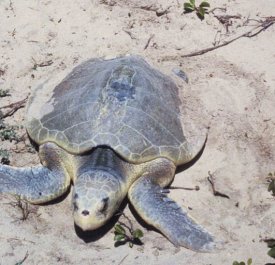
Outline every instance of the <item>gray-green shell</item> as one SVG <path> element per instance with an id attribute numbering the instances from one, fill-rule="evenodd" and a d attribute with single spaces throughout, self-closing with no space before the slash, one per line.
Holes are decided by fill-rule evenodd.
<path id="1" fill-rule="evenodd" d="M 145 162 L 158 157 L 165 157 L 171 159 L 176 164 L 180 164 L 190 160 L 191 153 L 183 133 L 180 118 L 180 101 L 177 87 L 171 79 L 153 68 L 138 56 L 127 56 L 109 60 L 97 59 L 91 59 L 78 66 L 56 87 L 47 85 L 38 88 L 30 100 L 27 111 L 27 129 L 30 136 L 36 143 L 41 144 L 51 141 L 55 143 L 70 153 L 80 154 L 102 145 L 109 146 L 126 160 L 135 163 Z"/>

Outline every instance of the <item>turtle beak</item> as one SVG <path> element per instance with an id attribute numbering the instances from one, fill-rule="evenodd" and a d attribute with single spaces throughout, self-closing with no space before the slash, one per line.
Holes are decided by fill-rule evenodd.
<path id="1" fill-rule="evenodd" d="M 107 197 L 104 198 L 96 203 L 92 204 L 89 208 L 88 204 L 84 203 L 82 202 L 84 201 L 78 201 L 79 197 L 77 193 L 74 193 L 73 198 L 72 204 L 73 208 L 73 214 L 74 220 L 76 225 L 82 229 L 84 231 L 94 230 L 102 226 L 106 223 L 109 218 L 108 214 L 107 214 L 109 198 Z"/>
<path id="2" fill-rule="evenodd" d="M 103 222 L 94 216 L 90 216 L 92 215 L 86 210 L 84 210 L 79 213 L 80 212 L 74 212 L 74 220 L 75 224 L 79 227 L 84 231 L 88 231 L 95 230 L 103 225 L 104 225 L 105 222 Z"/>

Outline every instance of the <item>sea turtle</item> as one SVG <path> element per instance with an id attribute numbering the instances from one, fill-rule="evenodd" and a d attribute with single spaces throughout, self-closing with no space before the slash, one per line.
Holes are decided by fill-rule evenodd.
<path id="1" fill-rule="evenodd" d="M 161 231 L 174 245 L 181 246 L 197 251 L 211 251 L 215 246 L 214 237 L 192 219 L 171 199 L 166 197 L 166 188 L 173 180 L 177 166 L 188 162 L 195 157 L 202 148 L 205 138 L 192 145 L 185 136 L 181 122 L 179 90 L 172 79 L 153 68 L 139 56 L 126 56 L 113 59 L 91 59 L 79 65 L 56 87 L 44 84 L 36 89 L 28 103 L 26 127 L 30 137 L 39 147 L 40 166 L 29 168 L 18 168 L 0 165 L 0 192 L 19 195 L 30 203 L 44 203 L 54 199 L 65 193 L 72 181 L 73 185 L 72 201 L 74 221 L 82 230 L 94 230 L 106 223 L 114 215 L 126 195 L 137 212 L 146 222 Z"/>

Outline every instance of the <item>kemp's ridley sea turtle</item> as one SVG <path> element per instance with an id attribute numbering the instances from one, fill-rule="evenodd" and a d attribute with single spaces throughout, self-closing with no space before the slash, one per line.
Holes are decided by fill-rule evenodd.
<path id="1" fill-rule="evenodd" d="M 72 182 L 74 184 L 72 201 L 74 221 L 82 230 L 94 230 L 105 224 L 116 211 L 124 198 L 128 195 L 129 200 L 139 215 L 147 222 L 162 232 L 172 243 L 198 251 L 209 251 L 215 247 L 214 238 L 192 219 L 172 200 L 166 196 L 164 188 L 172 182 L 176 167 L 193 159 L 203 146 L 204 140 L 194 145 L 189 143 L 184 134 L 180 118 L 180 101 L 177 87 L 171 79 L 150 66 L 140 56 L 127 56 L 109 60 L 92 59 L 77 66 L 57 87 L 43 86 L 37 88 L 30 100 L 27 109 L 27 121 L 26 128 L 31 139 L 39 145 L 39 153 L 41 165 L 31 168 L 18 168 L 0 165 L 0 192 L 16 194 L 32 203 L 45 203 L 65 193 Z"/>

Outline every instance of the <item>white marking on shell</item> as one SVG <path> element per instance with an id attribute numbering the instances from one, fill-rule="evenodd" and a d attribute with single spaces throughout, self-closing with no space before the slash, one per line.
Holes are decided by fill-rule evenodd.
<path id="1" fill-rule="evenodd" d="M 27 122 L 31 122 L 34 119 L 40 120 L 43 116 L 51 112 L 54 108 L 54 101 L 53 96 L 54 90 L 57 85 L 61 83 L 61 82 L 68 73 L 70 69 L 66 69 L 68 70 L 63 71 L 58 74 L 56 74 L 52 77 L 47 79 L 45 82 L 41 83 L 34 89 L 28 102 L 26 115 L 27 113 Z"/>
<path id="2" fill-rule="evenodd" d="M 30 98 L 27 109 L 27 121 L 29 122 L 34 119 L 40 120 L 43 116 L 49 113 L 54 109 L 53 104 L 54 106 L 54 99 L 51 99 L 52 95 L 53 95 L 53 91 L 55 87 L 53 84 L 51 85 L 48 84 L 48 81 L 47 81 L 37 87 L 33 92 Z"/>
<path id="3" fill-rule="evenodd" d="M 41 108 L 40 113 L 41 117 L 43 113 L 43 116 L 48 114 L 54 110 L 53 103 L 54 105 L 54 100 L 53 97 L 50 101 L 50 102 L 45 103 Z"/>

